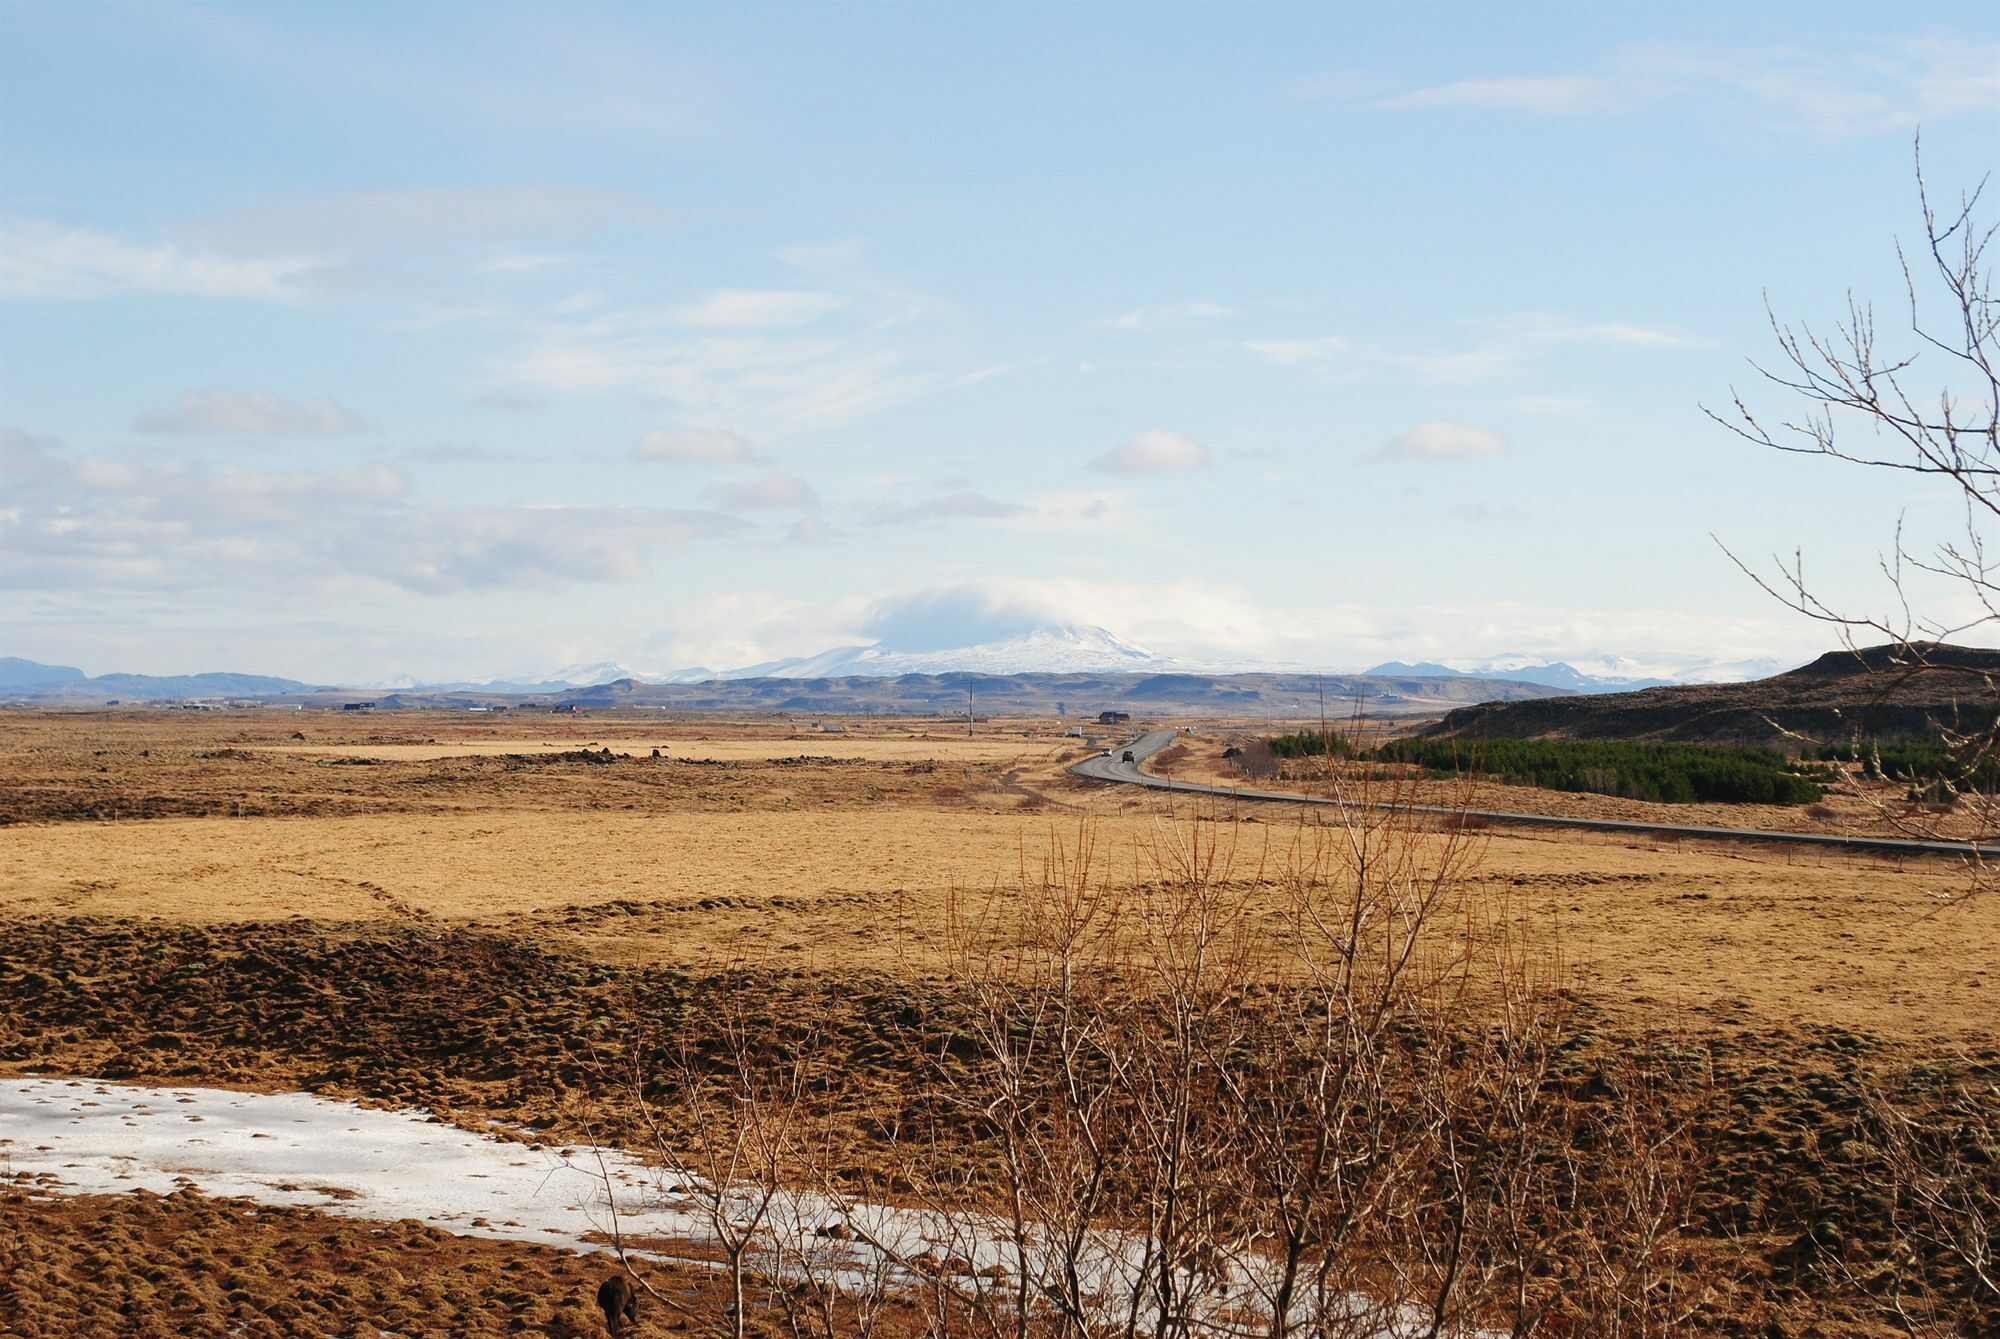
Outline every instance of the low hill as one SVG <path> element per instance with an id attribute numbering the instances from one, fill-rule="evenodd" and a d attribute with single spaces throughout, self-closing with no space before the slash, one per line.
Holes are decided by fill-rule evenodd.
<path id="1" fill-rule="evenodd" d="M 1659 687 L 1625 693 L 1483 703 L 1453 710 L 1423 734 L 1464 738 L 1620 740 L 1786 746 L 1796 736 L 1831 743 L 1859 737 L 1886 739 L 1934 736 L 1940 726 L 1963 728 L 1992 717 L 2000 674 L 2000 651 L 1939 645 L 1924 647 L 1927 668 L 1911 671 L 1903 648 L 1888 646 L 1830 653 L 1798 669 L 1748 683 Z"/>
<path id="2" fill-rule="evenodd" d="M 271 676 L 224 672 L 169 676 L 117 673 L 89 676 L 74 667 L 44 664 L 14 657 L 0 658 L 0 693 L 13 700 L 79 703 L 114 699 L 138 702 L 223 698 L 266 698 L 309 691 L 311 686 L 296 680 Z"/>

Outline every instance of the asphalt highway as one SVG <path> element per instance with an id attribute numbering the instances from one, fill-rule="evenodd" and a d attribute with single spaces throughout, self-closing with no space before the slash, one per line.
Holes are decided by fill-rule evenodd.
<path id="1" fill-rule="evenodd" d="M 1582 829 L 1641 835 L 1710 840 L 1777 843 L 1914 855 L 1935 855 L 1987 859 L 2000 856 L 2000 846 L 1903 839 L 1633 822 L 1417 805 L 1407 807 L 1410 811 L 1447 817 L 1460 816 L 1501 824 Z M 1133 741 L 1072 765 L 1072 773 L 1096 781 L 1137 785 L 1150 789 L 1244 801 L 1330 806 L 1338 803 L 1329 798 L 1263 790 L 1241 790 L 1179 781 L 1143 772 L 1140 765 L 1174 741 L 1179 731 L 1168 729 L 1146 732 Z M 1134 761 L 1122 761 L 1129 750 Z"/>

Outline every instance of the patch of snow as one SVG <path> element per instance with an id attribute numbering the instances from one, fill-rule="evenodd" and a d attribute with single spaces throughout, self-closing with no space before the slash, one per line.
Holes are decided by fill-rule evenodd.
<path id="1" fill-rule="evenodd" d="M 627 1237 L 706 1244 L 714 1235 L 698 1197 L 705 1188 L 611 1150 L 533 1146 L 465 1131 L 418 1111 L 382 1111 L 299 1093 L 260 1094 L 189 1087 L 156 1088 L 75 1078 L 0 1079 L 0 1175 L 17 1188 L 52 1193 L 172 1192 L 179 1189 L 378 1221 L 412 1218 L 457 1234 L 535 1242 L 582 1251 L 604 1250 L 615 1198 L 618 1229 Z M 1055 1256 L 1035 1226 L 1018 1245 L 1008 1223 L 984 1214 L 913 1209 L 843 1200 L 811 1192 L 780 1192 L 760 1232 L 759 1267 L 851 1287 L 914 1282 L 895 1262 L 927 1254 L 964 1261 L 968 1278 L 1004 1279 L 1023 1270 L 1053 1285 Z M 1150 1273 L 1144 1236 L 1107 1230 L 1092 1233 L 1080 1264 L 1086 1297 L 1142 1296 Z M 1249 1256 L 1206 1279 L 1206 1333 L 1235 1333 L 1245 1315 L 1268 1314 L 1266 1266 Z M 1349 1293 L 1327 1300 L 1347 1318 L 1375 1317 L 1384 1337 L 1422 1331 L 1422 1317 Z M 746 1223 L 759 1206 L 754 1191 L 733 1188 L 721 1198 L 725 1215 Z"/>

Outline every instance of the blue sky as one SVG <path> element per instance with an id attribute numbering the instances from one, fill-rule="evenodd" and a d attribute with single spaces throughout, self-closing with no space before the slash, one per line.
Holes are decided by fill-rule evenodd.
<path id="1" fill-rule="evenodd" d="M 1899 314 L 1895 239 L 1916 233 L 1911 145 L 1920 125 L 1932 189 L 1955 195 L 2000 160 L 2000 12 L 1986 5 L 750 7 L 96 5 L 0 7 L 0 390 L 4 652 L 103 670 L 251 669 L 315 679 L 520 673 L 609 658 L 646 670 L 737 665 L 882 636 L 946 642 L 1057 621 L 1093 623 L 1168 655 L 1354 668 L 1381 660 L 1526 655 L 1805 659 L 1828 638 L 1755 591 L 1716 544 L 1756 557 L 1799 549 L 1831 598 L 1870 611 L 1888 600 L 1874 565 L 1901 512 L 1913 533 L 1952 525 L 1949 498 L 1903 480 L 1752 450 L 1701 416 L 1737 387 L 1780 412 L 1745 360 L 1772 353 L 1764 312 L 1830 322 L 1851 291 Z"/>

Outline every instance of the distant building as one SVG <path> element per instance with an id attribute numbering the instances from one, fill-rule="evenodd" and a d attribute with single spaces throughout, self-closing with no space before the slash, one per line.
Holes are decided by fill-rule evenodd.
<path id="1" fill-rule="evenodd" d="M 1132 717 L 1126 712 L 1108 710 L 1099 713 L 1097 720 L 1099 724 L 1108 725 L 1128 724 Z"/>
<path id="2" fill-rule="evenodd" d="M 368 711 L 373 710 L 374 704 L 370 702 L 349 702 L 342 705 L 342 711 L 353 712 Z"/>

